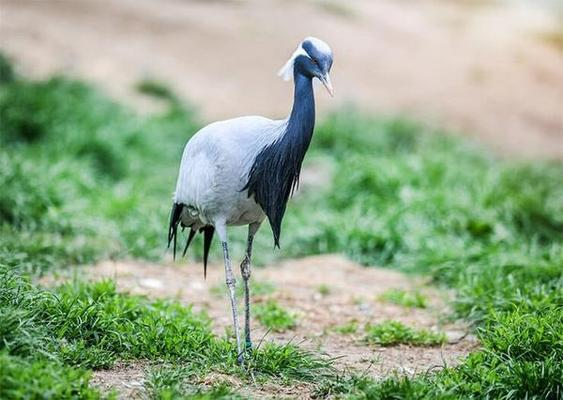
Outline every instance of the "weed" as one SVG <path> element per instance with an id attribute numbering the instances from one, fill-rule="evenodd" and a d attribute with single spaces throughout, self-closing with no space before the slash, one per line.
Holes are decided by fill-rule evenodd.
<path id="1" fill-rule="evenodd" d="M 9 59 L 4 53 L 0 52 L 0 85 L 2 84 L 9 83 L 15 80 L 16 76 L 12 64 Z"/>
<path id="2" fill-rule="evenodd" d="M 381 323 L 372 325 L 368 324 L 365 328 L 366 334 L 365 340 L 369 343 L 385 346 L 390 346 L 400 344 L 406 344 L 416 346 L 431 346 L 444 344 L 446 341 L 446 336 L 442 333 L 437 333 L 424 329 L 416 329 L 409 327 L 398 321 L 386 321 Z"/>
<path id="3" fill-rule="evenodd" d="M 137 91 L 143 94 L 170 101 L 173 103 L 177 103 L 178 99 L 174 92 L 164 83 L 153 79 L 145 79 L 137 83 L 135 87 Z"/>
<path id="4" fill-rule="evenodd" d="M 423 294 L 418 291 L 410 292 L 404 290 L 398 289 L 389 289 L 378 297 L 379 300 L 411 308 L 426 308 L 427 304 L 426 298 Z"/>
<path id="5" fill-rule="evenodd" d="M 7 400 L 29 398 L 36 398 L 77 399 L 94 400 L 104 398 L 99 391 L 89 386 L 90 375 L 87 371 L 64 365 L 44 359 L 34 360 L 10 355 L 4 351 L 0 351 L 0 387 L 2 394 L 2 398 Z"/>
<path id="6" fill-rule="evenodd" d="M 347 323 L 342 325 L 336 326 L 332 328 L 335 332 L 346 335 L 353 334 L 355 334 L 358 330 L 359 326 L 358 321 L 354 320 L 352 320 Z"/>
<path id="7" fill-rule="evenodd" d="M 330 287 L 329 286 L 325 284 L 320 284 L 317 289 L 319 294 L 322 296 L 326 296 L 330 294 L 332 292 Z"/>
<path id="8" fill-rule="evenodd" d="M 323 355 L 307 350 L 303 349 L 297 345 L 290 342 L 284 345 L 279 345 L 267 342 L 262 344 L 258 350 L 253 351 L 247 362 L 247 371 L 271 377 L 279 378 L 286 382 L 298 380 L 296 381 L 317 383 L 319 379 L 325 379 L 334 376 L 335 372 L 331 359 Z"/>
<path id="9" fill-rule="evenodd" d="M 291 312 L 286 310 L 274 300 L 270 299 L 263 303 L 259 303 L 254 306 L 254 315 L 263 326 L 276 332 L 282 332 L 295 327 L 297 323 L 296 316 Z"/>

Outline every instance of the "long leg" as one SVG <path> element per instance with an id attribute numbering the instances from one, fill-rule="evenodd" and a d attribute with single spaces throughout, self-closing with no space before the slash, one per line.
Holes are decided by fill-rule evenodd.
<path id="1" fill-rule="evenodd" d="M 235 333 L 237 345 L 237 360 L 240 365 L 243 361 L 243 354 L 238 323 L 237 303 L 236 300 L 235 289 L 236 281 L 232 270 L 231 261 L 229 256 L 227 234 L 225 224 L 216 224 L 215 229 L 216 227 L 217 232 L 220 237 L 222 244 L 224 259 L 226 283 L 229 291 L 231 304 L 231 308 L 233 320 L 233 325 Z"/>
<path id="2" fill-rule="evenodd" d="M 254 223 L 249 225 L 246 253 L 244 258 L 240 266 L 244 287 L 245 320 L 245 349 L 252 349 L 252 344 L 250 330 L 250 298 L 249 281 L 251 274 L 251 263 L 252 247 L 254 236 L 260 226 L 260 223 Z"/>

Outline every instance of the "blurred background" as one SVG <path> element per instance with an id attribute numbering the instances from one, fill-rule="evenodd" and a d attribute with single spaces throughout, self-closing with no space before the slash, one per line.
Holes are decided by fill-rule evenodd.
<path id="1" fill-rule="evenodd" d="M 92 81 L 114 96 L 142 110 L 151 106 L 131 89 L 140 79 L 155 78 L 171 84 L 180 95 L 196 104 L 205 120 L 252 114 L 282 118 L 287 114 L 292 100 L 291 87 L 274 76 L 300 40 L 309 35 L 319 36 L 332 46 L 335 54 L 333 78 L 337 96 L 331 100 L 321 92 L 317 97 L 321 112 L 348 102 L 360 104 L 363 109 L 381 114 L 402 113 L 476 137 L 502 153 L 528 157 L 563 158 L 563 3 L 558 0 L 475 0 L 453 1 L 360 0 L 254 1 L 124 0 L 38 1 L 30 0 L 1 0 L 0 5 L 0 49 L 17 62 L 18 69 L 27 76 L 44 77 L 56 72 Z"/>

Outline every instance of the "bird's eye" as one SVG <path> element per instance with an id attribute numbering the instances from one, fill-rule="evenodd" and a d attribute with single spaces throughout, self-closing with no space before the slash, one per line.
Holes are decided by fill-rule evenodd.
<path id="1" fill-rule="evenodd" d="M 319 64 L 318 60 L 314 59 L 312 59 L 313 63 L 317 66 L 319 66 Z"/>

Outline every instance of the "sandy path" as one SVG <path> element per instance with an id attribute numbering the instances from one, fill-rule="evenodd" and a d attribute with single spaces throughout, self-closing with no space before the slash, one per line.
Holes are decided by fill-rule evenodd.
<path id="1" fill-rule="evenodd" d="M 558 28 L 556 14 L 538 6 L 520 6 L 515 2 L 480 2 L 481 6 L 468 6 L 466 2 L 371 0 L 342 1 L 331 0 L 293 2 L 270 0 L 232 2 L 173 0 L 92 0 L 66 1 L 0 0 L 0 47 L 21 63 L 24 72 L 41 76 L 58 70 L 93 80 L 117 96 L 132 99 L 131 86 L 144 76 L 155 76 L 169 82 L 201 108 L 206 119 L 249 114 L 261 114 L 280 117 L 288 112 L 291 98 L 290 87 L 274 76 L 300 39 L 310 34 L 324 38 L 334 47 L 336 60 L 332 75 L 338 96 L 331 102 L 323 92 L 318 95 L 321 111 L 350 100 L 377 112 L 403 112 L 468 132 L 504 151 L 529 156 L 563 157 L 563 52 L 542 39 L 546 33 Z"/>
<path id="2" fill-rule="evenodd" d="M 444 303 L 445 294 L 424 285 L 422 281 L 411 278 L 392 270 L 377 268 L 365 268 L 338 255 L 324 255 L 289 261 L 276 265 L 254 270 L 252 278 L 254 282 L 269 282 L 275 284 L 275 291 L 271 294 L 253 297 L 253 302 L 258 303 L 272 297 L 286 308 L 296 313 L 299 321 L 296 328 L 280 333 L 270 332 L 264 340 L 286 343 L 290 340 L 337 358 L 336 365 L 341 370 L 365 371 L 376 379 L 396 371 L 408 374 L 420 373 L 447 365 L 454 365 L 479 345 L 471 335 L 459 340 L 468 330 L 461 324 L 440 324 L 439 319 L 448 313 Z M 90 279 L 114 278 L 120 290 L 155 297 L 175 298 L 186 304 L 192 304 L 195 310 L 205 310 L 212 319 L 215 332 L 222 335 L 231 324 L 230 310 L 227 297 L 221 291 L 224 285 L 223 266 L 215 264 L 209 268 L 207 281 L 203 280 L 201 266 L 193 264 L 158 264 L 108 261 L 84 270 Z M 410 326 L 446 331 L 450 342 L 441 347 L 412 347 L 403 345 L 387 347 L 371 346 L 363 343 L 363 327 L 367 322 L 376 323 L 389 319 L 399 320 Z M 136 365 L 119 365 L 116 369 L 96 373 L 95 382 L 104 387 L 117 387 L 129 394 L 142 391 L 144 365 Z M 420 288 L 430 300 L 428 309 L 412 309 L 378 301 L 376 297 L 390 288 L 407 289 Z M 336 333 L 332 328 L 356 320 L 360 327 L 357 333 L 351 335 Z M 254 341 L 258 342 L 266 333 L 257 321 L 253 321 Z M 288 388 L 290 396 L 295 391 L 307 393 L 310 388 Z M 330 293 L 321 296 L 319 289 L 320 285 L 327 287 Z M 266 390 L 258 387 L 252 390 Z"/>

